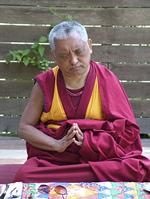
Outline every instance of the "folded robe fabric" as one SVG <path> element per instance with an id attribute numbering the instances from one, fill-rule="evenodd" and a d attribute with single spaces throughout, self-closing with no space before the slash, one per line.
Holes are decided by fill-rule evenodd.
<path id="1" fill-rule="evenodd" d="M 109 70 L 103 66 L 92 61 L 90 62 L 93 78 L 96 73 L 98 81 L 102 105 L 103 117 L 101 120 L 85 119 L 85 109 L 79 109 L 75 119 L 72 115 L 62 122 L 61 123 L 61 127 L 56 130 L 48 128 L 46 123 L 40 122 L 35 126 L 44 133 L 56 139 L 61 139 L 74 122 L 78 123 L 80 128 L 84 134 L 84 141 L 81 147 L 72 144 L 62 153 L 42 150 L 27 144 L 28 159 L 18 172 L 14 180 L 14 181 L 33 182 L 49 182 L 54 181 L 65 182 L 98 181 L 150 181 L 150 160 L 141 155 L 142 151 L 139 128 L 136 123 L 130 104 L 124 90 L 117 77 Z M 51 105 L 52 101 L 50 97 L 50 92 L 54 91 L 51 82 L 51 90 L 47 92 L 50 81 L 54 83 L 52 72 L 48 71 L 36 78 L 43 91 L 45 98 L 45 110 L 48 110 Z M 67 108 L 66 109 L 67 103 L 63 103 L 64 109 L 68 117 Z M 82 106 L 82 101 L 81 99 L 79 106 Z M 85 83 L 88 84 L 91 78 Z M 88 99 L 88 92 L 86 92 L 87 97 Z M 77 117 L 79 113 L 80 117 Z"/>

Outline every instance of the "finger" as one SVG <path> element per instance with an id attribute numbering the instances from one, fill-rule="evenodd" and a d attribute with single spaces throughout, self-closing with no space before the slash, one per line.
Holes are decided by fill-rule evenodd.
<path id="1" fill-rule="evenodd" d="M 70 139 L 66 142 L 66 148 L 74 142 L 74 138 Z"/>
<path id="2" fill-rule="evenodd" d="M 75 130 L 75 128 L 73 124 L 69 130 L 68 129 L 67 135 L 72 134 L 73 130 Z"/>
<path id="3" fill-rule="evenodd" d="M 71 139 L 76 135 L 76 131 L 74 130 L 71 132 L 67 133 L 67 135 L 65 137 L 67 141 Z"/>
<path id="4" fill-rule="evenodd" d="M 82 144 L 82 142 L 81 141 L 77 141 L 75 138 L 73 139 L 74 143 L 78 146 L 81 146 Z"/>
<path id="5" fill-rule="evenodd" d="M 83 137 L 83 132 L 80 130 L 78 130 L 78 134 Z"/>
<path id="6" fill-rule="evenodd" d="M 83 132 L 79 129 L 81 128 L 77 128 L 76 131 L 77 134 L 83 137 Z"/>
<path id="7" fill-rule="evenodd" d="M 82 142 L 84 138 L 82 134 L 81 136 L 77 130 L 76 135 L 77 138 L 79 142 L 80 140 Z"/>
<path id="8" fill-rule="evenodd" d="M 83 136 L 83 133 L 79 127 L 77 123 L 76 125 L 76 128 L 81 136 L 82 134 Z"/>
<path id="9" fill-rule="evenodd" d="M 73 138 L 68 141 L 64 140 L 63 141 L 60 147 L 59 152 L 64 152 L 68 146 L 72 144 L 74 142 Z"/>

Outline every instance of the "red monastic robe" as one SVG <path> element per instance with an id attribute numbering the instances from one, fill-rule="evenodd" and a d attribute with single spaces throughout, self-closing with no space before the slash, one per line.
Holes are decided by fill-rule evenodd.
<path id="1" fill-rule="evenodd" d="M 79 104 L 76 110 L 73 107 L 67 93 L 63 77 L 61 71 L 57 69 L 47 71 L 37 76 L 35 80 L 39 83 L 44 95 L 44 104 L 43 113 L 39 122 L 35 127 L 39 129 L 44 133 L 57 139 L 62 138 L 66 132 L 75 121 L 77 123 L 84 134 L 84 141 L 81 147 L 77 146 L 73 143 L 62 153 L 42 150 L 27 144 L 28 159 L 17 173 L 14 181 L 33 182 L 62 182 L 105 181 L 150 181 L 150 160 L 141 155 L 142 151 L 139 129 L 136 123 L 130 104 L 122 86 L 119 81 L 113 73 L 105 67 L 97 64 L 93 61 L 90 62 L 90 71 L 87 78 Z"/>

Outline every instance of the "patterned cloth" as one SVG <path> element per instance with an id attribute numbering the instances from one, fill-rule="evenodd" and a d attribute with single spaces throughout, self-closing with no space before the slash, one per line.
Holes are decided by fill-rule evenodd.
<path id="1" fill-rule="evenodd" d="M 150 199 L 150 192 L 144 190 L 145 185 L 149 185 L 147 186 L 150 187 L 150 183 L 142 183 L 126 182 L 122 183 L 110 182 L 97 182 L 87 183 L 83 182 L 85 183 L 45 183 L 23 184 L 23 188 L 22 197 L 23 199 L 36 198 L 58 199 Z"/>

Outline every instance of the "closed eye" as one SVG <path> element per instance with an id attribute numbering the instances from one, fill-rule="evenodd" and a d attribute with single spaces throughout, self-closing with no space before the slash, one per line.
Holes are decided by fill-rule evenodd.
<path id="1" fill-rule="evenodd" d="M 61 57 L 59 58 L 65 59 L 69 57 L 69 54 L 63 54 L 59 56 Z"/>
<path id="2" fill-rule="evenodd" d="M 84 49 L 76 49 L 75 52 L 76 55 L 79 56 L 84 54 Z"/>

